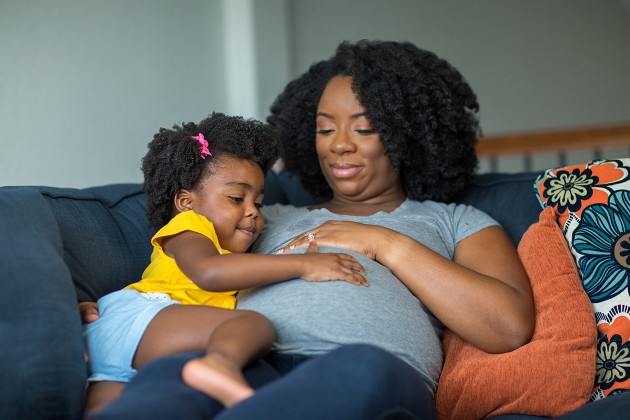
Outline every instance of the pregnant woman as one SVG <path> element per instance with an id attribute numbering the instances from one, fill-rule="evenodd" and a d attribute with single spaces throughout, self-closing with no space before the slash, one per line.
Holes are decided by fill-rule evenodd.
<path id="1" fill-rule="evenodd" d="M 269 318 L 277 330 L 277 342 L 270 356 L 244 372 L 257 393 L 229 409 L 185 387 L 174 371 L 193 355 L 185 355 L 162 360 L 145 367 L 101 417 L 167 418 L 184 413 L 195 418 L 319 419 L 378 418 L 396 414 L 405 418 L 434 418 L 433 396 L 442 366 L 441 331 L 445 326 L 486 352 L 508 352 L 528 342 L 534 327 L 533 301 L 529 283 L 511 241 L 492 218 L 469 206 L 448 203 L 468 185 L 476 166 L 475 145 L 478 133 L 476 96 L 457 70 L 434 54 L 409 43 L 364 41 L 341 44 L 332 58 L 315 64 L 303 75 L 289 84 L 273 105 L 268 121 L 279 129 L 284 145 L 286 166 L 321 203 L 311 207 L 272 205 L 263 209 L 267 227 L 254 247 L 256 253 L 301 253 L 315 240 L 321 252 L 346 252 L 356 257 L 366 270 L 369 287 L 358 288 L 345 282 L 309 283 L 294 280 L 239 292 L 237 308 L 255 310 Z"/>

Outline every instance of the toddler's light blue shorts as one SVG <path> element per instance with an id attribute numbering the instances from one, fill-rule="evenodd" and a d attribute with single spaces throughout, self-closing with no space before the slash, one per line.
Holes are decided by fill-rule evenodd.
<path id="1" fill-rule="evenodd" d="M 159 311 L 178 302 L 170 298 L 169 294 L 161 293 L 140 293 L 134 290 L 120 290 L 104 296 L 97 301 L 100 317 L 97 321 L 84 325 L 84 334 L 88 355 L 88 382 L 106 381 L 129 382 L 137 372 L 132 366 L 133 358 L 140 341 L 149 324 Z"/>

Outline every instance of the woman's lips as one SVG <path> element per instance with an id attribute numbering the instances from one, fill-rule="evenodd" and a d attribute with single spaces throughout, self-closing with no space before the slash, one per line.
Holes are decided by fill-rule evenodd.
<path id="1" fill-rule="evenodd" d="M 361 166 L 345 165 L 331 165 L 330 167 L 333 177 L 341 179 L 350 178 L 357 174 L 361 170 Z"/>

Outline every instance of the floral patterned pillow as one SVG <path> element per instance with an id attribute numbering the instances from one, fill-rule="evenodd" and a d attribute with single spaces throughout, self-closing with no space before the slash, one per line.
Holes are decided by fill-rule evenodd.
<path id="1" fill-rule="evenodd" d="M 630 158 L 611 160 L 597 160 L 582 164 L 547 170 L 536 179 L 534 187 L 542 207 L 552 207 L 556 209 L 558 222 L 563 231 L 578 266 L 582 283 L 592 303 L 597 324 L 598 338 L 595 382 L 591 400 L 595 400 L 630 390 L 630 191 Z"/>

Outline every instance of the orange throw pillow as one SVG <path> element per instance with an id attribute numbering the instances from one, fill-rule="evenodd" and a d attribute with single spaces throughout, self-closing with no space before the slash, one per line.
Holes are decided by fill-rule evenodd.
<path id="1" fill-rule="evenodd" d="M 577 408 L 588 402 L 594 381 L 597 331 L 591 303 L 583 288 L 573 259 L 552 208 L 546 208 L 541 212 L 539 220 L 526 231 L 518 247 L 518 252 L 530 279 L 534 297 L 536 313 L 535 330 L 531 342 L 514 351 L 501 354 L 489 354 L 475 347 L 447 329 L 443 341 L 445 362 L 435 399 L 440 419 L 476 419 L 504 414 L 522 414 L 555 417 Z"/>

